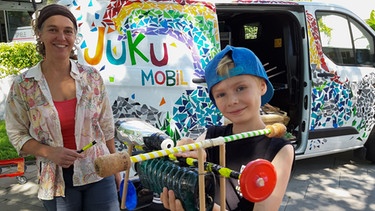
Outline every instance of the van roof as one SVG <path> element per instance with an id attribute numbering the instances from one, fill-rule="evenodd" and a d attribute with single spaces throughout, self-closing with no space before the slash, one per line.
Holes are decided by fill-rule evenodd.
<path id="1" fill-rule="evenodd" d="M 287 1 L 267 0 L 260 0 L 256 1 L 250 0 L 197 0 L 200 1 L 204 1 L 216 4 L 260 4 L 271 5 L 269 4 L 278 5 L 306 5 L 315 6 L 313 5 L 320 6 L 330 6 L 334 5 L 336 7 L 345 8 L 345 7 L 333 3 L 315 2 L 294 1 Z"/>
<path id="2" fill-rule="evenodd" d="M 291 6 L 295 5 L 296 6 L 306 6 L 315 7 L 321 9 L 325 9 L 323 8 L 329 9 L 329 10 L 333 8 L 336 10 L 338 9 L 344 11 L 352 11 L 348 8 L 344 7 L 344 6 L 333 3 L 317 2 L 313 2 L 293 1 L 287 1 L 267 0 L 256 0 L 258 1 L 250 0 L 199 0 L 197 1 L 202 1 L 209 2 L 218 6 L 219 5 L 223 6 L 228 5 L 232 5 L 230 4 L 237 5 L 273 5 L 278 6 L 276 5 L 283 6 L 281 5 Z M 356 16 L 358 15 L 354 14 L 352 14 Z"/>

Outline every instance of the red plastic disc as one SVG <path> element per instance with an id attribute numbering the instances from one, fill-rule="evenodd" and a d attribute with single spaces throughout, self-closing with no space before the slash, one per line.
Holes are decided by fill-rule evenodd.
<path id="1" fill-rule="evenodd" d="M 262 159 L 258 159 L 248 163 L 242 172 L 240 176 L 240 186 L 241 192 L 244 198 L 248 200 L 253 202 L 257 202 L 265 200 L 273 191 L 275 187 L 277 179 L 276 172 L 274 166 L 269 161 Z"/>

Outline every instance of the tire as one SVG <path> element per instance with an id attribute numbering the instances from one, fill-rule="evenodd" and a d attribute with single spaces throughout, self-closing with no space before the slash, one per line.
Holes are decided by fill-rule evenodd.
<path id="1" fill-rule="evenodd" d="M 15 177 L 17 178 L 19 184 L 22 184 L 20 185 L 27 183 L 27 178 L 24 176 L 19 176 Z"/>
<path id="2" fill-rule="evenodd" d="M 374 127 L 371 132 L 364 146 L 366 149 L 366 153 L 365 158 L 373 163 L 375 163 L 375 127 Z"/>

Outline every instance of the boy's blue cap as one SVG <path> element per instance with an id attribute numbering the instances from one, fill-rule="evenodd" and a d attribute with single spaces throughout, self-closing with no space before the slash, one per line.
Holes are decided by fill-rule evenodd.
<path id="1" fill-rule="evenodd" d="M 207 65 L 205 69 L 205 81 L 206 81 L 210 98 L 216 106 L 216 104 L 211 92 L 212 87 L 223 80 L 235 76 L 248 74 L 262 78 L 265 80 L 267 86 L 267 90 L 265 94 L 261 98 L 261 106 L 269 102 L 273 95 L 274 91 L 273 87 L 269 80 L 265 70 L 262 64 L 257 56 L 250 50 L 246 48 L 240 47 L 235 47 L 228 45 L 224 49 L 215 56 Z M 221 76 L 217 75 L 217 67 L 219 63 L 224 56 L 231 52 L 231 56 L 234 63 L 234 67 L 229 71 L 229 75 Z"/>

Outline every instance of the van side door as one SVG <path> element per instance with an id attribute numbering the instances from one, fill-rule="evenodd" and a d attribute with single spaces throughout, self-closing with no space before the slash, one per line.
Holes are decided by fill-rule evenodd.
<path id="1" fill-rule="evenodd" d="M 309 142 L 305 152 L 305 156 L 313 156 L 354 149 L 364 145 L 373 126 L 374 116 L 374 103 L 375 89 L 373 84 L 375 73 L 374 63 L 375 59 L 374 52 L 374 34 L 368 26 L 354 14 L 347 10 L 342 8 L 336 8 L 332 9 L 328 8 L 309 9 L 310 15 L 316 19 L 317 30 L 310 34 L 318 35 L 319 40 L 315 40 L 314 44 L 319 49 L 316 54 L 310 52 L 310 56 L 312 80 L 311 113 L 309 137 Z"/>

